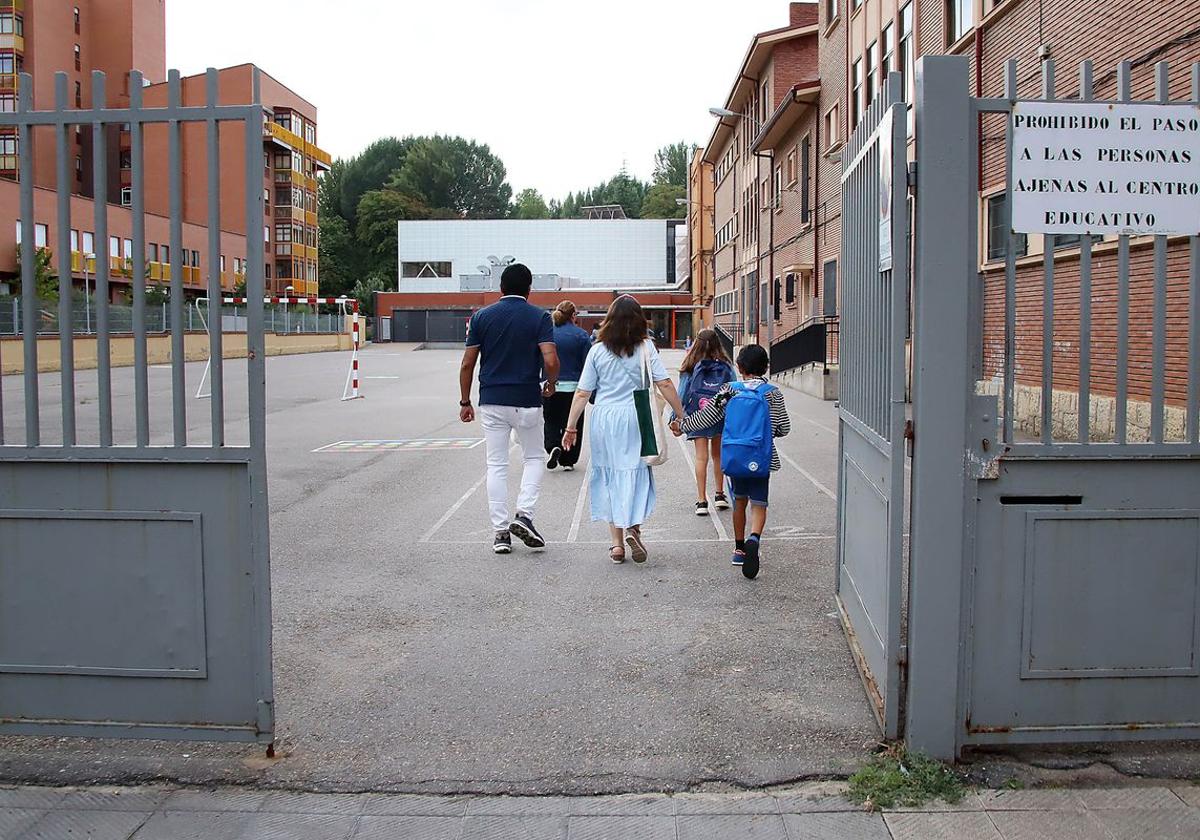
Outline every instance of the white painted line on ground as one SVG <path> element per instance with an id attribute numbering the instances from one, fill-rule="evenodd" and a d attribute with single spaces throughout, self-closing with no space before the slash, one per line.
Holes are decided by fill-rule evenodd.
<path id="1" fill-rule="evenodd" d="M 487 481 L 486 465 L 484 475 L 449 508 L 446 512 L 432 527 L 419 538 L 419 542 L 424 543 L 429 542 L 437 532 L 470 498 Z M 509 457 L 516 448 L 515 443 L 509 447 Z"/>
<path id="2" fill-rule="evenodd" d="M 363 377 L 364 379 L 385 380 L 398 380 L 402 378 L 401 376 L 385 375 L 370 375 Z"/>
<path id="3" fill-rule="evenodd" d="M 728 536 L 720 519 L 715 510 L 710 512 L 708 518 L 713 524 L 720 541 L 728 541 Z M 676 439 L 680 446 L 684 457 L 688 464 L 694 481 L 695 464 L 690 452 L 688 451 L 686 438 L 682 436 Z"/>
<path id="4" fill-rule="evenodd" d="M 818 422 L 807 417 L 801 417 L 800 419 L 835 436 L 839 435 L 837 430 L 826 425 Z"/>
<path id="5" fill-rule="evenodd" d="M 809 472 L 803 468 L 792 458 L 784 452 L 781 448 L 777 446 L 777 450 L 783 459 L 798 471 L 814 485 L 819 490 L 830 498 L 836 501 L 836 494 L 832 491 Z"/>
<path id="6" fill-rule="evenodd" d="M 585 475 L 581 483 L 573 515 L 572 523 L 567 538 L 567 542 L 576 542 L 580 528 L 582 513 L 589 483 Z M 577 471 L 582 472 L 581 468 L 577 466 Z"/>
<path id="7" fill-rule="evenodd" d="M 729 541 L 715 538 L 671 539 L 661 539 L 647 538 L 646 543 L 650 546 L 661 544 L 721 544 Z M 815 541 L 834 540 L 834 535 L 825 535 L 814 534 L 801 536 L 770 536 L 767 542 L 792 541 Z M 484 540 L 464 541 L 447 540 L 438 542 L 442 545 L 491 545 L 490 541 Z M 572 545 L 608 545 L 609 540 L 578 540 Z M 561 543 L 549 539 L 547 546 L 552 547 Z"/>

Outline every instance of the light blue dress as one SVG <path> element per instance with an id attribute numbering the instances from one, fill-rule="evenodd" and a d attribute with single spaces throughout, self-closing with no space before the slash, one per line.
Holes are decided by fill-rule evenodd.
<path id="1" fill-rule="evenodd" d="M 590 417 L 590 508 L 592 521 L 604 521 L 622 529 L 643 524 L 654 510 L 656 498 L 652 470 L 641 461 L 641 442 L 633 393 L 644 385 L 640 349 L 631 357 L 618 357 L 602 344 L 596 343 L 588 354 L 578 386 L 581 391 L 595 392 L 596 398 Z M 655 383 L 669 378 L 657 350 L 650 345 L 651 376 Z"/>

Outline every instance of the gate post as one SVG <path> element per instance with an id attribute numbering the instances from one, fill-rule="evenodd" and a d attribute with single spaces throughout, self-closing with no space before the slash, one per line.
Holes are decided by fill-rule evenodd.
<path id="1" fill-rule="evenodd" d="M 970 382 L 971 288 L 975 255 L 972 251 L 975 192 L 970 171 L 972 124 L 966 57 L 922 57 L 916 67 L 915 132 L 918 188 L 916 199 L 914 297 L 913 412 L 914 421 L 906 737 L 908 745 L 941 759 L 955 759 L 960 742 L 960 690 L 963 587 L 969 499 L 965 463 Z"/>

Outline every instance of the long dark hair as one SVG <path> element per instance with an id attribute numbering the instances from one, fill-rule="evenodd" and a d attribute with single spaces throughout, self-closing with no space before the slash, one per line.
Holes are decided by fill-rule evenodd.
<path id="1" fill-rule="evenodd" d="M 636 349 L 647 337 L 647 323 L 643 309 L 637 300 L 629 295 L 622 295 L 613 301 L 608 310 L 598 336 L 599 340 L 615 355 L 627 357 L 633 355 Z"/>
<path id="2" fill-rule="evenodd" d="M 723 347 L 716 332 L 711 329 L 705 328 L 700 331 L 680 366 L 680 373 L 691 373 L 701 360 L 712 359 L 733 366 Z"/>

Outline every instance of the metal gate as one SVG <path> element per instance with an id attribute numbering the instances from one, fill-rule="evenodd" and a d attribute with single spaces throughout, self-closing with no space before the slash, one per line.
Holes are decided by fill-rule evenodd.
<path id="1" fill-rule="evenodd" d="M 880 95 L 870 106 L 844 151 L 840 374 L 838 512 L 836 592 L 841 619 L 874 710 L 885 738 L 898 736 L 901 687 L 901 597 L 905 508 L 905 352 L 908 294 L 906 121 L 899 74 L 892 74 Z"/>
<path id="2" fill-rule="evenodd" d="M 206 105 L 182 106 L 180 75 L 170 72 L 166 107 L 144 107 L 141 73 L 129 74 L 129 108 L 106 108 L 104 74 L 93 73 L 91 110 L 68 109 L 68 75 L 58 73 L 54 110 L 34 110 L 31 77 L 22 74 L 17 112 L 0 114 L 0 125 L 18 128 L 22 290 L 35 289 L 35 224 L 49 224 L 59 282 L 59 339 L 39 344 L 36 328 L 25 329 L 23 391 L 0 407 L 0 733 L 272 741 L 274 731 L 265 438 L 263 267 L 264 114 L 255 71 L 251 104 L 218 106 L 218 74 L 209 69 Z M 247 318 L 246 403 L 230 392 L 229 411 L 245 422 L 227 422 L 221 319 L 211 318 L 206 345 L 212 361 L 210 403 L 193 403 L 185 383 L 182 139 L 185 133 L 204 142 L 188 159 L 207 161 L 207 296 L 220 299 L 222 167 L 242 167 L 245 183 Z M 154 384 L 148 361 L 146 318 L 147 241 L 145 188 L 149 178 L 162 178 L 169 188 L 170 388 Z M 76 341 L 71 329 L 72 265 L 71 234 L 74 227 L 95 226 L 96 374 L 75 370 Z M 108 203 L 110 147 L 120 132 L 129 132 L 130 216 L 131 253 L 109 253 L 111 213 Z M 113 370 L 109 316 L 110 282 L 116 273 L 129 277 L 133 314 L 133 367 Z M 73 138 L 91 135 L 95 201 L 91 219 L 73 218 Z M 56 192 L 34 185 L 34 151 L 53 134 Z M 166 172 L 147 172 L 146 127 L 166 137 Z M 38 365 L 56 343 L 62 375 L 38 377 Z M 23 294 L 25 325 L 40 322 L 34 294 Z M 223 151 L 241 145 L 244 158 L 222 161 Z M 19 433 L 4 440 L 5 410 Z M 208 417 L 189 424 L 189 407 Z"/>
<path id="3" fill-rule="evenodd" d="M 902 731 L 909 745 L 939 757 L 955 757 L 966 745 L 1200 737 L 1200 340 L 1200 237 L 1086 235 L 1060 242 L 1050 233 L 1028 242 L 1012 230 L 1014 115 L 1033 108 L 1018 93 L 1017 65 L 1006 65 L 1004 97 L 971 97 L 966 57 L 924 57 L 916 69 L 913 284 L 911 537 L 906 576 L 902 543 L 904 502 L 905 242 L 903 123 L 896 77 L 869 110 L 844 153 L 838 596 L 845 626 L 886 737 Z M 1113 106 L 1131 101 L 1131 66 L 1126 61 L 1104 76 Z M 1093 67 L 1085 61 L 1071 90 L 1075 103 L 1093 101 Z M 1054 63 L 1040 64 L 1041 101 L 1056 101 Z M 1169 67 L 1155 66 L 1156 103 L 1169 104 Z M 1200 64 L 1192 69 L 1187 115 L 1200 106 Z M 891 232 L 892 271 L 880 263 L 879 238 Z M 999 173 L 1000 189 L 980 193 L 983 172 Z M 895 159 L 881 168 L 881 144 L 890 136 Z M 986 201 L 988 225 L 979 224 Z"/>

